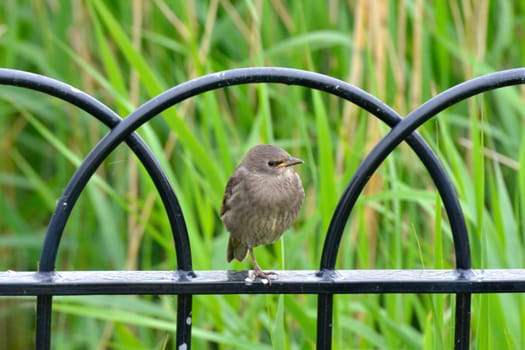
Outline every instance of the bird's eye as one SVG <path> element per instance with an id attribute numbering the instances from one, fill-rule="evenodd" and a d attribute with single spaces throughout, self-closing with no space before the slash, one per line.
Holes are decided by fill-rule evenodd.
<path id="1" fill-rule="evenodd" d="M 268 166 L 273 167 L 277 165 L 277 162 L 273 161 L 268 161 Z"/>

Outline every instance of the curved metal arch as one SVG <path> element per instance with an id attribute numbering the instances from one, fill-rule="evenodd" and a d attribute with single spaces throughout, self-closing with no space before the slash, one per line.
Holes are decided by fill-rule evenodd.
<path id="1" fill-rule="evenodd" d="M 101 140 L 92 150 L 70 180 L 61 199 L 58 203 L 47 233 L 51 237 L 59 237 L 75 202 L 87 181 L 110 152 L 132 132 L 149 120 L 171 106 L 193 96 L 212 90 L 229 86 L 252 83 L 281 83 L 306 87 L 330 93 L 353 103 L 374 115 L 390 126 L 394 126 L 402 120 L 398 114 L 385 104 L 366 92 L 343 81 L 325 75 L 297 69 L 272 67 L 262 67 L 260 68 L 240 68 L 211 74 L 182 83 L 149 100 L 134 111 Z M 427 168 L 444 200 L 444 205 L 449 215 L 455 240 L 465 243 L 465 239 L 459 239 L 456 235 L 466 236 L 466 227 L 460 207 L 454 194 L 454 190 L 441 164 L 430 148 L 418 134 L 415 133 L 405 138 Z M 46 247 L 54 260 L 58 246 L 59 239 L 50 239 Z M 326 240 L 324 252 L 332 252 L 336 257 L 338 247 L 337 240 L 331 239 L 328 250 Z M 340 214 L 332 221 L 344 227 L 347 217 L 342 221 L 341 210 L 335 212 Z M 334 267 L 323 262 L 328 260 L 323 258 L 320 269 L 330 269 Z M 462 249 L 468 250 L 468 245 Z"/>
<path id="2" fill-rule="evenodd" d="M 525 68 L 514 69 L 496 72 L 472 79 L 451 88 L 432 98 L 409 114 L 403 119 L 384 137 L 380 141 L 364 159 L 345 190 L 338 204 L 328 231 L 322 258 L 322 265 L 326 268 L 333 268 L 336 259 L 331 254 L 330 246 L 338 246 L 342 237 L 344 227 L 341 223 L 346 222 L 354 204 L 370 177 L 391 152 L 401 142 L 413 136 L 414 131 L 423 123 L 450 106 L 478 94 L 503 87 L 525 83 Z M 457 268 L 467 270 L 471 268 L 470 254 L 468 238 L 465 226 L 465 234 L 454 234 L 454 243 L 456 252 Z M 458 207 L 446 212 L 452 224 L 460 220 L 465 223 L 459 207 L 459 202 L 454 200 Z M 456 197 L 454 191 L 449 194 Z M 456 216 L 461 214 L 461 218 Z"/>
<path id="3" fill-rule="evenodd" d="M 93 97 L 79 90 L 72 86 L 51 78 L 37 74 L 11 69 L 0 69 L 0 84 L 20 87 L 44 93 L 65 101 L 81 109 L 97 119 L 111 129 L 115 127 L 123 119 L 111 109 Z M 124 140 L 142 163 L 152 179 L 164 203 L 174 237 L 177 233 L 181 240 L 189 241 L 184 220 L 178 200 L 169 182 L 168 178 L 154 155 L 146 144 L 138 134 L 132 133 Z M 48 272 L 54 270 L 55 259 L 47 259 L 48 251 L 44 248 L 41 253 L 39 271 Z M 189 271 L 191 267 L 191 251 L 177 252 L 177 256 L 181 256 L 185 266 Z M 49 235 L 46 235 L 46 240 L 50 239 Z"/>

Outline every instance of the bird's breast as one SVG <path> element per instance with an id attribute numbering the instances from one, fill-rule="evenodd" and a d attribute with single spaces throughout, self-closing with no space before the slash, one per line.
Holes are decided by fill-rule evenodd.
<path id="1" fill-rule="evenodd" d="M 300 206 L 304 195 L 304 191 L 299 176 L 294 172 L 290 172 L 289 174 L 267 178 L 255 178 L 251 185 L 255 190 L 253 191 L 254 201 L 260 201 L 262 205 L 267 205 L 276 206 L 282 209 L 289 207 Z"/>
<path id="2" fill-rule="evenodd" d="M 272 243 L 279 239 L 285 230 L 289 228 L 294 221 L 298 213 L 304 197 L 304 191 L 300 179 L 294 171 L 290 176 L 283 176 L 270 179 L 251 178 L 243 184 L 243 188 L 236 191 L 235 200 L 231 200 L 230 209 L 223 217 L 223 221 L 230 234 L 249 247 Z"/>

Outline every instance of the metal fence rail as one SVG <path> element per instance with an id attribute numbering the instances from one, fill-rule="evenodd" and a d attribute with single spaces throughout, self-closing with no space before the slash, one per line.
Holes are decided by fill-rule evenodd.
<path id="1" fill-rule="evenodd" d="M 192 296 L 200 294 L 318 294 L 317 349 L 331 349 L 333 295 L 360 293 L 450 293 L 456 295 L 455 328 L 455 349 L 469 349 L 471 293 L 525 293 L 525 269 L 503 269 L 479 270 L 471 269 L 470 249 L 466 225 L 455 191 L 442 165 L 431 149 L 416 131 L 417 127 L 449 106 L 482 92 L 525 83 L 525 68 L 497 72 L 462 83 L 429 100 L 404 118 L 373 96 L 343 81 L 319 74 L 295 69 L 266 67 L 237 69 L 209 75 L 180 84 L 145 103 L 124 119 L 94 98 L 64 83 L 32 73 L 0 68 L 0 84 L 27 88 L 53 96 L 80 108 L 112 129 L 92 150 L 71 178 L 57 204 L 49 225 L 41 252 L 39 270 L 31 272 L 0 271 L 0 295 L 24 296 L 37 296 L 36 349 L 47 349 L 51 348 L 51 327 L 52 299 L 54 295 L 174 294 L 178 297 L 177 344 L 191 348 L 191 322 L 187 322 L 192 310 Z M 194 271 L 185 221 L 176 196 L 163 170 L 145 143 L 134 131 L 143 124 L 168 108 L 186 99 L 205 92 L 229 86 L 253 83 L 278 83 L 302 86 L 332 94 L 353 103 L 389 125 L 392 129 L 366 157 L 350 181 L 338 203 L 325 239 L 319 270 L 282 271 L 271 286 L 255 282 L 249 285 L 245 280 L 247 271 Z M 55 264 L 63 230 L 74 205 L 87 182 L 107 156 L 122 142 L 126 142 L 144 166 L 158 190 L 170 221 L 178 265 L 175 271 L 55 271 Z M 441 197 L 449 220 L 453 237 L 456 261 L 456 270 L 335 270 L 335 263 L 344 228 L 356 201 L 370 177 L 384 160 L 402 141 L 406 141 L 424 165 L 432 178 Z"/>

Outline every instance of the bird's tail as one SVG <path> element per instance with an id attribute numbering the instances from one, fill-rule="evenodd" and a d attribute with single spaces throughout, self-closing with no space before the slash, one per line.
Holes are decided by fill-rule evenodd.
<path id="1" fill-rule="evenodd" d="M 234 258 L 240 261 L 244 260 L 246 256 L 248 251 L 248 247 L 247 247 L 238 240 L 231 236 L 230 236 L 227 249 L 227 262 L 231 262 Z"/>

